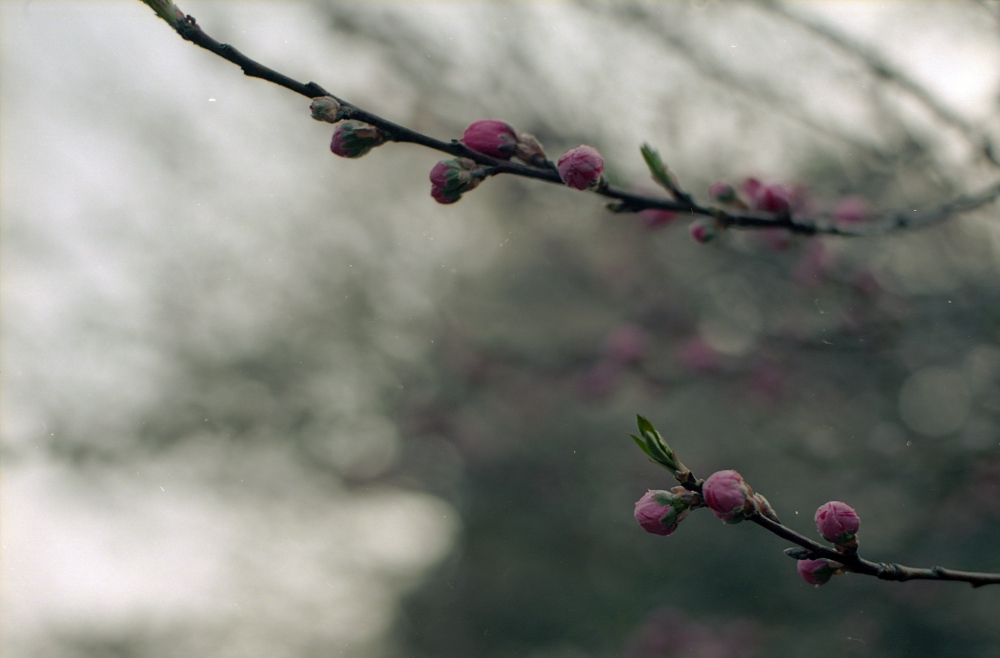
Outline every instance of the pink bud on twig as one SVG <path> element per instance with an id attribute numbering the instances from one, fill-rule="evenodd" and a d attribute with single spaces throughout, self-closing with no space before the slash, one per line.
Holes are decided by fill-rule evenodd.
<path id="1" fill-rule="evenodd" d="M 737 523 L 745 519 L 748 508 L 753 508 L 751 489 L 744 481 L 738 472 L 734 470 L 725 470 L 714 473 L 705 480 L 702 490 L 705 502 L 717 517 L 728 523 Z"/>
<path id="2" fill-rule="evenodd" d="M 475 121 L 466 128 L 460 141 L 473 150 L 497 158 L 507 160 L 514 154 L 518 141 L 518 135 L 514 128 L 508 124 L 498 120 L 487 119 Z"/>
<path id="3" fill-rule="evenodd" d="M 667 226 L 680 216 L 677 212 L 660 209 L 649 208 L 642 210 L 637 213 L 640 220 L 644 227 L 648 229 L 657 229 Z"/>
<path id="4" fill-rule="evenodd" d="M 336 124 L 330 147 L 332 152 L 339 156 L 349 158 L 359 158 L 366 154 L 373 148 L 385 143 L 387 137 L 376 127 L 360 121 L 352 120 L 344 120 Z"/>
<path id="5" fill-rule="evenodd" d="M 704 218 L 698 218 L 692 222 L 689 228 L 689 233 L 694 240 L 700 243 L 705 243 L 709 242 L 717 237 L 719 232 L 719 228 L 718 224 L 714 219 Z"/>
<path id="6" fill-rule="evenodd" d="M 684 490 L 683 487 L 675 487 L 672 491 L 652 490 L 648 491 L 640 500 L 636 502 L 634 515 L 636 520 L 643 529 L 650 533 L 666 536 L 675 531 L 679 523 L 690 514 L 692 506 L 698 506 L 702 504 L 700 496 L 696 493 Z"/>
<path id="7" fill-rule="evenodd" d="M 830 501 L 819 507 L 816 512 L 814 518 L 818 531 L 826 540 L 841 546 L 856 546 L 856 534 L 859 528 L 860 520 L 854 509 L 845 503 L 838 501 Z"/>
<path id="8" fill-rule="evenodd" d="M 561 179 L 567 186 L 580 190 L 589 189 L 598 186 L 602 179 L 601 175 L 603 170 L 604 161 L 595 148 L 585 145 L 581 145 L 564 153 L 558 160 L 557 167 Z"/>
<path id="9" fill-rule="evenodd" d="M 840 222 L 849 223 L 856 223 L 867 219 L 870 215 L 869 205 L 865 199 L 857 195 L 853 195 L 841 199 L 835 206 L 832 214 L 834 219 Z"/>
<path id="10" fill-rule="evenodd" d="M 310 106 L 311 113 L 313 118 L 318 121 L 324 121 L 330 123 L 337 123 L 340 119 L 341 104 L 334 98 L 330 96 L 321 96 L 323 97 L 314 98 Z"/>
<path id="11" fill-rule="evenodd" d="M 830 561 L 823 559 L 814 560 L 812 559 L 806 559 L 797 561 L 797 571 L 801 578 L 806 582 L 813 585 L 822 585 L 829 581 L 831 577 L 837 573 L 838 568 L 831 565 Z"/>
<path id="12" fill-rule="evenodd" d="M 431 170 L 429 177 L 432 184 L 431 193 L 432 197 L 440 203 L 445 204 L 453 203 L 460 199 L 463 193 L 475 188 L 485 178 L 486 170 L 469 158 L 455 158 L 438 162 Z"/>
<path id="13" fill-rule="evenodd" d="M 730 203 L 737 200 L 736 191 L 732 185 L 721 181 L 717 181 L 709 186 L 708 192 L 711 199 L 716 202 L 721 203 Z"/>

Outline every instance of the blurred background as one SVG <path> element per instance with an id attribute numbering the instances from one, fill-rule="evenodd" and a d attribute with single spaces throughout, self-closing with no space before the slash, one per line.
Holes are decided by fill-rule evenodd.
<path id="1" fill-rule="evenodd" d="M 799 580 L 780 540 L 752 525 L 725 526 L 707 512 L 695 513 L 670 538 L 645 534 L 631 518 L 635 499 L 672 483 L 628 440 L 636 412 L 648 416 L 697 475 L 734 467 L 773 503 L 785 523 L 812 537 L 814 509 L 827 500 L 846 500 L 862 517 L 861 548 L 868 559 L 1000 572 L 1000 212 L 996 203 L 929 228 L 860 241 L 731 231 L 709 246 L 692 242 L 682 217 L 611 215 L 598 197 L 524 179 L 493 178 L 451 207 L 433 203 L 426 174 L 441 155 L 410 145 L 385 145 L 358 161 L 338 159 L 327 150 L 332 127 L 310 119 L 307 101 L 182 41 L 140 1 L 0 3 L 0 183 L 2 187 L 2 646 L 5 657 L 470 656 L 693 658 L 796 656 L 1000 656 L 1000 588 L 973 589 L 957 583 L 889 583 L 847 574 L 818 589 Z M 1000 8 L 996 2 L 691 2 L 182 3 L 209 34 L 295 79 L 316 81 L 354 103 L 438 138 L 454 138 L 475 118 L 500 118 L 539 137 L 552 157 L 583 142 L 601 150 L 612 183 L 653 190 L 637 148 L 650 141 L 698 200 L 714 180 L 784 181 L 810 211 L 827 212 L 858 196 L 873 210 L 917 208 L 992 184 L 1000 172 L 983 151 L 984 138 L 1000 144 Z"/>

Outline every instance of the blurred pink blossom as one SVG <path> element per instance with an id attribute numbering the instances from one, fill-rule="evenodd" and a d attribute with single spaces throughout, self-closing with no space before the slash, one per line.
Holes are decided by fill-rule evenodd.
<path id="1" fill-rule="evenodd" d="M 645 332 L 636 325 L 626 324 L 614 328 L 607 336 L 604 343 L 604 352 L 607 358 L 622 364 L 630 364 L 640 361 L 645 355 L 648 341 Z"/>
<path id="2" fill-rule="evenodd" d="M 870 217 L 870 208 L 866 200 L 862 197 L 855 195 L 842 198 L 835 206 L 832 215 L 836 221 L 847 223 L 854 223 L 862 221 Z"/>
<path id="3" fill-rule="evenodd" d="M 620 383 L 622 370 L 622 363 L 609 359 L 602 359 L 582 376 L 578 385 L 578 394 L 585 399 L 602 398 L 612 393 Z"/>
<path id="4" fill-rule="evenodd" d="M 794 267 L 792 277 L 794 282 L 801 287 L 812 287 L 819 284 L 823 278 L 832 268 L 832 256 L 824 241 L 813 239 L 807 243 Z"/>
<path id="5" fill-rule="evenodd" d="M 760 626 L 751 619 L 738 619 L 725 623 L 705 623 L 692 620 L 676 608 L 661 608 L 650 613 L 643 624 L 632 637 L 623 654 L 628 658 L 752 658 L 757 655 L 761 642 Z"/>
<path id="6" fill-rule="evenodd" d="M 721 364 L 720 354 L 699 336 L 695 336 L 682 343 L 677 350 L 676 356 L 681 366 L 688 370 L 699 372 L 705 372 L 718 369 Z"/>
<path id="7" fill-rule="evenodd" d="M 679 213 L 673 211 L 658 209 L 645 209 L 637 213 L 638 217 L 645 228 L 650 229 L 655 229 L 665 227 L 679 217 Z"/>

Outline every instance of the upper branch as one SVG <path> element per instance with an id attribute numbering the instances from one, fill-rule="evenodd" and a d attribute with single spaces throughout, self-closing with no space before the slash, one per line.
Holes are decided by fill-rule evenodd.
<path id="1" fill-rule="evenodd" d="M 603 183 L 591 191 L 614 200 L 608 207 L 615 212 L 638 212 L 649 208 L 711 218 L 722 228 L 779 229 L 802 235 L 825 234 L 843 236 L 867 236 L 880 234 L 899 229 L 925 225 L 955 213 L 968 211 L 994 201 L 1000 194 L 1000 182 L 976 194 L 963 197 L 911 214 L 900 211 L 884 213 L 866 227 L 857 228 L 839 225 L 827 216 L 799 217 L 787 211 L 777 213 L 702 205 L 678 185 L 671 175 L 663 183 L 673 198 L 643 194 Z M 563 181 L 550 161 L 544 166 L 535 166 L 497 158 L 474 150 L 457 140 L 443 141 L 395 123 L 335 96 L 315 82 L 301 83 L 246 56 L 231 45 L 220 43 L 205 32 L 192 16 L 184 14 L 169 0 L 143 0 L 178 32 L 181 37 L 239 66 L 246 75 L 269 81 L 308 98 L 331 97 L 340 104 L 339 119 L 354 119 L 374 126 L 382 132 L 388 141 L 416 144 L 461 158 L 467 158 L 484 167 L 487 175 L 510 174 L 562 185 Z"/>

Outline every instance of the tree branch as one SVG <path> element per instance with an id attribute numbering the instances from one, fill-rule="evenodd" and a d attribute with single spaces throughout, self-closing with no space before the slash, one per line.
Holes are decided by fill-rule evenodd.
<path id="1" fill-rule="evenodd" d="M 901 212 L 889 212 L 879 216 L 879 220 L 861 228 L 838 225 L 827 217 L 797 217 L 788 212 L 776 213 L 700 205 L 689 194 L 675 185 L 669 185 L 674 199 L 641 194 L 606 184 L 598 186 L 593 192 L 615 200 L 607 207 L 615 212 L 637 212 L 648 209 L 657 209 L 698 216 L 714 218 L 722 228 L 769 229 L 783 229 L 801 235 L 825 234 L 843 236 L 868 236 L 927 224 L 955 213 L 969 211 L 991 202 L 1000 196 L 1000 182 L 976 194 L 962 197 L 912 215 Z M 468 158 L 485 167 L 488 175 L 509 174 L 563 185 L 562 180 L 553 166 L 538 167 L 500 159 L 472 150 L 457 140 L 446 142 L 397 124 L 356 106 L 330 93 L 315 82 L 301 83 L 246 56 L 231 45 L 220 43 L 205 33 L 192 16 L 183 14 L 170 0 L 143 0 L 178 32 L 182 38 L 239 66 L 245 75 L 269 81 L 308 98 L 330 96 L 341 104 L 340 118 L 358 120 L 376 127 L 384 133 L 389 141 L 416 144 L 458 157 Z"/>
<path id="2" fill-rule="evenodd" d="M 647 419 L 639 416 L 637 420 L 641 437 L 632 434 L 632 438 L 652 461 L 670 471 L 683 488 L 699 494 L 699 503 L 685 505 L 683 510 L 674 510 L 673 520 L 681 512 L 685 515 L 692 509 L 703 506 L 709 507 L 728 523 L 749 520 L 799 547 L 785 550 L 786 554 L 797 560 L 827 560 L 835 564 L 838 570 L 872 576 L 888 581 L 927 580 L 956 581 L 969 583 L 974 587 L 1000 583 L 1000 574 L 958 571 L 939 567 L 918 568 L 892 563 L 877 563 L 861 558 L 857 552 L 857 543 L 852 530 L 850 542 L 831 548 L 810 539 L 781 523 L 766 499 L 754 493 L 735 471 L 722 471 L 705 480 L 699 479 L 681 463 L 676 454 Z M 736 483 L 743 488 L 742 499 L 738 498 L 736 506 L 731 505 Z M 720 475 L 731 481 L 707 490 Z M 644 514 L 655 518 L 658 514 L 645 509 Z M 637 521 L 640 509 L 646 497 L 637 504 Z M 722 501 L 713 501 L 713 496 L 727 498 Z M 854 514 L 854 532 L 857 528 L 857 516 Z M 674 520 L 674 528 L 680 520 Z M 674 532 L 672 527 L 666 534 Z"/>

